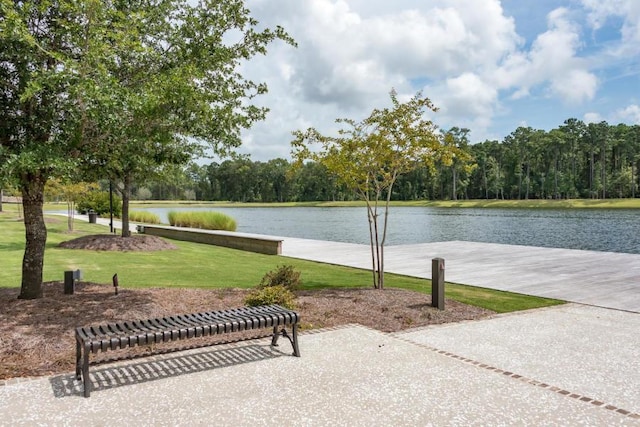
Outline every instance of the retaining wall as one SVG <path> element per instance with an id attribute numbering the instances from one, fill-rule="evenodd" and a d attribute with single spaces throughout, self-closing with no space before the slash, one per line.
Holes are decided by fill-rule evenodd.
<path id="1" fill-rule="evenodd" d="M 282 251 L 282 240 L 280 239 L 243 233 L 220 231 L 178 227 L 151 225 L 138 225 L 138 232 L 141 233 L 178 240 L 208 244 L 253 252 L 271 255 L 280 255 Z"/>

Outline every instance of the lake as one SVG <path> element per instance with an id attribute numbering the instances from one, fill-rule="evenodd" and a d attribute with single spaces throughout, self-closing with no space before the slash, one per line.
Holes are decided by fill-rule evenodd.
<path id="1" fill-rule="evenodd" d="M 574 209 L 496 209 L 405 207 L 391 207 L 389 217 L 387 245 L 409 244 L 456 240 L 589 250 L 619 252 L 640 254 L 640 210 Z M 162 222 L 168 223 L 167 211 L 212 210 L 222 212 L 236 219 L 240 232 L 365 244 L 369 242 L 367 217 L 365 207 L 293 207 L 287 208 L 279 207 L 207 208 L 186 207 L 182 208 L 135 208 L 152 212 L 160 216 Z"/>

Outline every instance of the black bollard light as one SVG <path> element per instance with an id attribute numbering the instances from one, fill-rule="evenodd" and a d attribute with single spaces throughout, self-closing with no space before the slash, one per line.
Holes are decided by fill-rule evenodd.
<path id="1" fill-rule="evenodd" d="M 445 302 L 444 304 L 444 284 L 445 262 L 444 258 L 433 258 L 432 261 L 432 306 L 437 308 L 444 311 Z"/>
<path id="2" fill-rule="evenodd" d="M 64 294 L 69 295 L 74 294 L 74 287 L 75 283 L 74 276 L 74 272 L 72 271 L 65 271 L 64 274 Z"/>
<path id="3" fill-rule="evenodd" d="M 76 281 L 82 279 L 82 270 L 78 269 L 74 271 L 64 271 L 64 293 L 69 295 L 74 294 Z"/>

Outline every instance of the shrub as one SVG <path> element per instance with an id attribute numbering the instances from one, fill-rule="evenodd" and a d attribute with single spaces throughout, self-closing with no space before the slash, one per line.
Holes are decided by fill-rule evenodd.
<path id="1" fill-rule="evenodd" d="M 291 265 L 282 265 L 264 275 L 260 283 L 245 299 L 245 304 L 249 306 L 257 306 L 262 305 L 277 304 L 286 308 L 295 309 L 295 296 L 292 291 L 299 287 L 300 283 L 300 272 L 295 270 Z"/>
<path id="2" fill-rule="evenodd" d="M 270 271 L 264 275 L 258 287 L 260 289 L 268 287 L 282 286 L 291 291 L 297 289 L 301 283 L 300 277 L 301 273 L 298 271 L 294 270 L 293 266 L 289 265 L 283 265 L 274 270 Z"/>
<path id="3" fill-rule="evenodd" d="M 108 191 L 90 191 L 80 196 L 77 201 L 76 206 L 77 213 L 84 214 L 91 210 L 95 212 L 99 215 L 108 215 L 110 211 L 109 208 L 109 200 L 110 196 Z M 114 216 L 119 217 L 121 216 L 122 206 L 121 198 L 115 194 L 113 194 L 113 212 Z"/>
<path id="4" fill-rule="evenodd" d="M 248 306 L 256 306 L 276 304 L 289 309 L 295 309 L 294 294 L 284 286 L 278 285 L 276 286 L 270 286 L 253 290 L 245 298 L 245 304 Z"/>
<path id="5" fill-rule="evenodd" d="M 169 223 L 173 226 L 199 228 L 203 229 L 216 230 L 235 231 L 237 228 L 237 224 L 234 218 L 220 212 L 204 211 L 190 211 L 182 212 L 170 211 L 168 214 Z"/>
<path id="6" fill-rule="evenodd" d="M 129 220 L 135 222 L 139 222 L 151 224 L 160 224 L 160 217 L 153 213 L 145 211 L 129 211 Z"/>

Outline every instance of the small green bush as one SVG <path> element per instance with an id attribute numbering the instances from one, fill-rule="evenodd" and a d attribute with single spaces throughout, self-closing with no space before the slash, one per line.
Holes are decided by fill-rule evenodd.
<path id="1" fill-rule="evenodd" d="M 187 211 L 183 212 L 169 211 L 168 216 L 169 222 L 172 226 L 196 228 L 214 230 L 235 231 L 237 228 L 237 224 L 234 218 L 220 212 L 204 211 Z"/>
<path id="2" fill-rule="evenodd" d="M 140 222 L 150 224 L 160 224 L 160 217 L 153 213 L 145 211 L 129 211 L 129 220 L 135 222 Z"/>
<path id="3" fill-rule="evenodd" d="M 288 289 L 280 285 L 272 286 L 256 289 L 250 292 L 245 298 L 245 304 L 248 306 L 256 306 L 276 304 L 289 309 L 295 309 L 294 294 Z"/>
<path id="4" fill-rule="evenodd" d="M 282 286 L 291 291 L 295 290 L 300 287 L 301 281 L 300 279 L 301 273 L 295 270 L 293 266 L 289 265 L 283 265 L 274 270 L 270 271 L 264 275 L 258 287 L 259 289 L 276 286 Z"/>
<path id="5" fill-rule="evenodd" d="M 84 194 L 77 200 L 76 207 L 77 212 L 81 214 L 85 214 L 89 211 L 92 210 L 99 215 L 108 215 L 110 211 L 109 208 L 109 202 L 110 196 L 108 191 L 91 191 Z M 113 194 L 113 212 L 114 216 L 119 217 L 121 216 L 122 206 L 121 198 L 115 194 Z"/>

